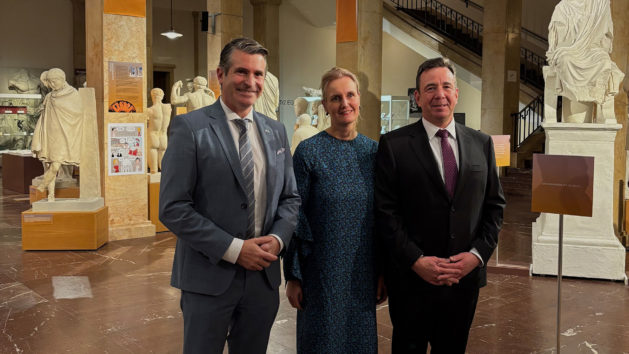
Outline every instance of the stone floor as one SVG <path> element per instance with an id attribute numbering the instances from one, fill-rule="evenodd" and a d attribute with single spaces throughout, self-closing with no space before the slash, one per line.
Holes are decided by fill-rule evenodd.
<path id="1" fill-rule="evenodd" d="M 21 246 L 20 212 L 29 208 L 27 196 L 3 191 L 0 198 L 0 353 L 181 353 L 182 320 L 179 304 L 179 291 L 169 286 L 170 271 L 176 237 L 170 233 L 161 233 L 154 237 L 111 242 L 96 251 L 38 252 L 22 252 Z M 530 223 L 536 216 L 528 211 L 530 201 L 518 196 L 510 197 L 498 257 L 492 260 L 492 265 L 512 265 L 516 268 L 491 267 L 488 286 L 482 289 L 476 317 L 470 333 L 469 353 L 555 353 L 556 277 L 528 277 L 526 269 L 530 256 Z M 563 279 L 561 351 L 565 353 L 629 353 L 629 287 L 617 282 L 574 279 Z M 295 353 L 295 314 L 282 293 L 280 308 L 271 336 L 268 353 Z M 378 308 L 379 353 L 390 353 L 391 327 L 386 304 Z"/>

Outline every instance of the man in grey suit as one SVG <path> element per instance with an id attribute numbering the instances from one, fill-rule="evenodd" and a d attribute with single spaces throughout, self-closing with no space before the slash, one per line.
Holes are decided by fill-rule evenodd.
<path id="1" fill-rule="evenodd" d="M 392 353 L 426 353 L 428 342 L 432 353 L 464 353 L 477 302 L 480 287 L 486 285 L 486 265 L 497 244 L 505 203 L 497 172 L 492 141 L 489 136 L 454 122 L 453 114 L 458 98 L 454 66 L 446 59 L 436 58 L 424 62 L 417 71 L 415 98 L 422 111 L 423 118 L 419 122 L 388 133 L 381 138 L 376 159 L 375 204 L 378 235 L 386 250 L 385 279 L 389 296 L 389 309 L 393 326 Z"/>
<path id="2" fill-rule="evenodd" d="M 222 353 L 226 340 L 231 353 L 265 353 L 271 328 L 279 305 L 280 268 L 278 256 L 288 245 L 296 225 L 300 199 L 297 192 L 289 146 L 284 125 L 252 110 L 253 104 L 262 93 L 266 67 L 267 50 L 254 40 L 239 37 L 229 43 L 222 50 L 217 74 L 221 87 L 221 98 L 214 104 L 175 118 L 171 123 L 168 147 L 163 158 L 160 194 L 160 219 L 177 237 L 171 282 L 172 286 L 181 289 L 181 306 L 184 322 L 184 353 Z"/>

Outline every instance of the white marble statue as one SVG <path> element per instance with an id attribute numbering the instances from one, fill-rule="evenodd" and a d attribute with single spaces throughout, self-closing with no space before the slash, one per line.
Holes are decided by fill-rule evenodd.
<path id="1" fill-rule="evenodd" d="M 316 111 L 317 119 L 317 130 L 322 131 L 326 129 L 331 126 L 330 118 L 325 111 L 325 107 L 321 104 L 321 100 L 317 100 L 312 103 L 312 107 L 313 115 Z"/>
<path id="2" fill-rule="evenodd" d="M 181 105 L 185 104 L 188 112 L 213 104 L 216 100 L 214 93 L 207 86 L 208 83 L 206 79 L 200 76 L 196 76 L 193 81 L 193 92 L 187 92 L 181 96 L 181 89 L 184 83 L 180 80 L 173 85 L 171 92 L 171 99 L 170 101 L 173 106 Z"/>
<path id="3" fill-rule="evenodd" d="M 549 48 L 547 54 L 548 66 L 543 68 L 546 83 L 545 94 L 545 121 L 555 121 L 556 95 L 562 95 L 564 111 L 563 122 L 592 122 L 595 116 L 597 122 L 615 123 L 613 97 L 618 93 L 624 75 L 610 57 L 612 49 L 613 29 L 609 0 L 563 0 L 555 7 L 549 26 Z"/>
<path id="4" fill-rule="evenodd" d="M 322 93 L 322 90 L 320 89 L 311 88 L 303 86 L 302 87 L 303 91 L 304 90 L 306 96 L 311 97 L 321 97 Z"/>
<path id="5" fill-rule="evenodd" d="M 300 142 L 309 138 L 319 133 L 319 130 L 311 125 L 311 116 L 307 114 L 303 114 L 299 116 L 295 125 L 295 130 L 292 138 L 291 145 L 291 154 L 294 154 L 295 150 Z"/>
<path id="6" fill-rule="evenodd" d="M 8 89 L 14 91 L 19 94 L 35 94 L 42 93 L 42 84 L 41 80 L 25 69 L 21 69 L 8 80 Z"/>
<path id="7" fill-rule="evenodd" d="M 148 148 L 149 146 L 148 162 L 151 173 L 157 173 L 161 168 L 161 162 L 167 146 L 167 131 L 172 110 L 171 104 L 162 103 L 165 94 L 161 88 L 155 88 L 150 91 L 153 105 L 147 109 L 148 123 Z"/>
<path id="8" fill-rule="evenodd" d="M 83 119 L 82 102 L 77 90 L 66 82 L 65 74 L 61 69 L 53 68 L 46 73 L 46 82 L 52 90 L 44 99 L 43 110 L 34 132 L 31 148 L 36 157 L 47 165 L 47 169 L 40 184 L 36 188 L 42 192 L 48 189 L 48 201 L 54 201 L 55 179 L 62 165 L 69 165 L 78 166 L 80 162 L 82 138 L 83 134 Z"/>
<path id="9" fill-rule="evenodd" d="M 262 94 L 256 101 L 254 105 L 254 110 L 261 113 L 266 115 L 272 119 L 277 120 L 277 116 L 276 112 L 279 105 L 279 85 L 277 77 L 271 73 L 267 71 L 264 82 L 264 86 Z"/>
<path id="10" fill-rule="evenodd" d="M 298 119 L 302 114 L 306 114 L 307 112 L 309 103 L 306 99 L 302 97 L 299 97 L 294 100 L 294 111 L 295 115 Z"/>

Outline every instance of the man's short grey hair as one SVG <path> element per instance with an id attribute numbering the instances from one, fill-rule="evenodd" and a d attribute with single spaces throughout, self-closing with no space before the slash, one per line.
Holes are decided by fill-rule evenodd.
<path id="1" fill-rule="evenodd" d="M 219 67 L 226 73 L 228 72 L 232 64 L 231 61 L 231 56 L 234 50 L 238 50 L 251 55 L 258 54 L 264 56 L 265 62 L 269 51 L 256 41 L 252 39 L 242 37 L 244 38 L 237 38 L 229 42 L 222 50 L 220 56 Z"/>
<path id="2" fill-rule="evenodd" d="M 451 61 L 447 58 L 443 57 L 439 57 L 424 61 L 419 67 L 417 72 L 416 79 L 416 90 L 420 91 L 420 77 L 422 73 L 427 71 L 431 69 L 443 67 L 448 68 L 454 77 L 454 84 L 456 88 L 456 73 L 455 68 Z"/>

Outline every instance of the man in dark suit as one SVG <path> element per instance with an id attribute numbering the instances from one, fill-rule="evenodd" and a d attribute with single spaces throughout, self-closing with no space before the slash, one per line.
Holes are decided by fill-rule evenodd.
<path id="1" fill-rule="evenodd" d="M 265 353 L 271 328 L 279 305 L 280 268 L 278 254 L 288 246 L 296 225 L 300 199 L 297 192 L 289 146 L 284 125 L 252 110 L 253 104 L 262 93 L 266 67 L 267 50 L 252 39 L 240 38 L 229 42 L 222 50 L 217 74 L 221 87 L 221 97 L 216 103 L 173 119 L 170 127 L 169 144 L 163 159 L 160 194 L 160 219 L 177 237 L 171 282 L 172 286 L 181 289 L 181 305 L 184 322 L 184 353 L 221 353 L 227 340 L 230 353 Z"/>
<path id="2" fill-rule="evenodd" d="M 479 288 L 486 284 L 486 265 L 497 243 L 505 204 L 496 166 L 492 141 L 489 136 L 454 122 L 453 113 L 458 97 L 454 67 L 446 58 L 426 60 L 419 68 L 416 79 L 415 99 L 422 109 L 423 119 L 416 123 L 388 133 L 381 138 L 376 159 L 375 205 L 378 234 L 386 252 L 385 260 L 386 273 L 385 278 L 389 295 L 389 309 L 393 326 L 392 353 L 425 353 L 429 342 L 433 353 L 464 353 L 478 298 Z"/>

